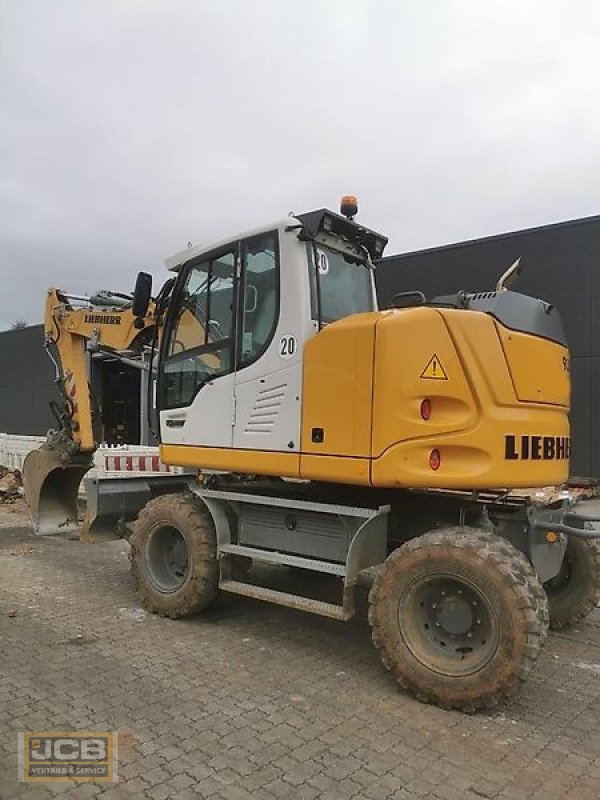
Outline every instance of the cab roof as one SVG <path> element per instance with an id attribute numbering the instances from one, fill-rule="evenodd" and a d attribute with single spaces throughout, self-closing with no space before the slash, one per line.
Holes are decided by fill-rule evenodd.
<path id="1" fill-rule="evenodd" d="M 205 242 L 195 246 L 187 248 L 165 259 L 165 264 L 168 270 L 178 272 L 186 263 L 199 257 L 219 249 L 239 240 L 253 237 L 270 231 L 284 229 L 299 222 L 296 217 L 291 216 L 259 227 L 243 231 L 236 235 L 232 235 L 216 240 Z"/>
<path id="2" fill-rule="evenodd" d="M 342 236 L 356 246 L 360 246 L 367 250 L 372 261 L 381 258 L 388 241 L 386 237 L 328 209 L 320 209 L 315 211 L 299 214 L 292 214 L 282 220 L 215 241 L 187 248 L 166 259 L 165 264 L 168 270 L 177 272 L 188 262 L 241 239 L 245 239 L 275 230 L 298 229 L 300 238 L 313 239 L 321 232 Z"/>

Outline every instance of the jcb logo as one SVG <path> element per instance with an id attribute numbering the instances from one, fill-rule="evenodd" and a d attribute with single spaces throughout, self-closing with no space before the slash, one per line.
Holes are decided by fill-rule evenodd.
<path id="1" fill-rule="evenodd" d="M 106 760 L 107 754 L 107 742 L 106 737 L 100 738 L 79 739 L 69 738 L 52 738 L 48 737 L 41 739 L 32 739 L 30 753 L 32 760 L 45 761 L 69 761 L 73 760 L 90 761 Z"/>
<path id="2" fill-rule="evenodd" d="M 116 764 L 117 734 L 105 732 L 58 732 L 28 733 L 24 732 L 19 734 L 19 780 L 27 782 L 34 781 L 117 781 Z"/>

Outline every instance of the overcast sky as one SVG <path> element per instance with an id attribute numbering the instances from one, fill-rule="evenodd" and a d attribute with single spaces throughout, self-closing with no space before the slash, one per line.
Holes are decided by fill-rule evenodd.
<path id="1" fill-rule="evenodd" d="M 361 222 L 390 236 L 388 254 L 600 213 L 600 2 L 425 0 L 93 0 L 0 0 L 0 330 L 19 318 L 41 323 L 45 289 L 51 284 L 77 293 L 104 288 L 129 291 L 140 268 L 163 278 L 163 259 L 193 242 L 197 244 L 296 212 L 336 205 L 344 192 L 359 195 Z"/>

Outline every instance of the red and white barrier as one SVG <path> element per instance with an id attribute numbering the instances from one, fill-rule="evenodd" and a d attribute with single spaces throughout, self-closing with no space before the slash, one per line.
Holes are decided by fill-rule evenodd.
<path id="1" fill-rule="evenodd" d="M 102 451 L 101 455 L 103 459 L 103 471 L 107 473 L 110 472 L 163 473 L 167 473 L 171 471 L 170 467 L 161 462 L 158 453 L 153 454 L 123 453 L 113 454 L 106 455 L 106 451 Z"/>
<path id="2" fill-rule="evenodd" d="M 161 463 L 158 447 L 154 447 L 131 445 L 100 445 L 94 454 L 94 469 L 90 471 L 89 476 L 108 477 L 132 477 L 136 475 L 161 474 L 172 472 L 181 472 L 180 468 L 167 466 Z M 22 436 L 4 433 L 0 433 L 0 465 L 12 469 L 22 470 L 26 455 L 45 441 L 45 437 L 31 436 Z"/>

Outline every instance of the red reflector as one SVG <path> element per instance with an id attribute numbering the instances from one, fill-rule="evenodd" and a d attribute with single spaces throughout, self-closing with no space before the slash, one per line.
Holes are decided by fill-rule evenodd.
<path id="1" fill-rule="evenodd" d="M 439 450 L 435 449 L 431 451 L 429 458 L 429 465 L 431 469 L 435 471 L 440 467 L 441 463 L 441 458 Z"/>
<path id="2" fill-rule="evenodd" d="M 420 412 L 422 419 L 426 421 L 430 419 L 431 413 L 431 404 L 430 400 L 426 398 L 422 402 L 420 408 Z"/>

